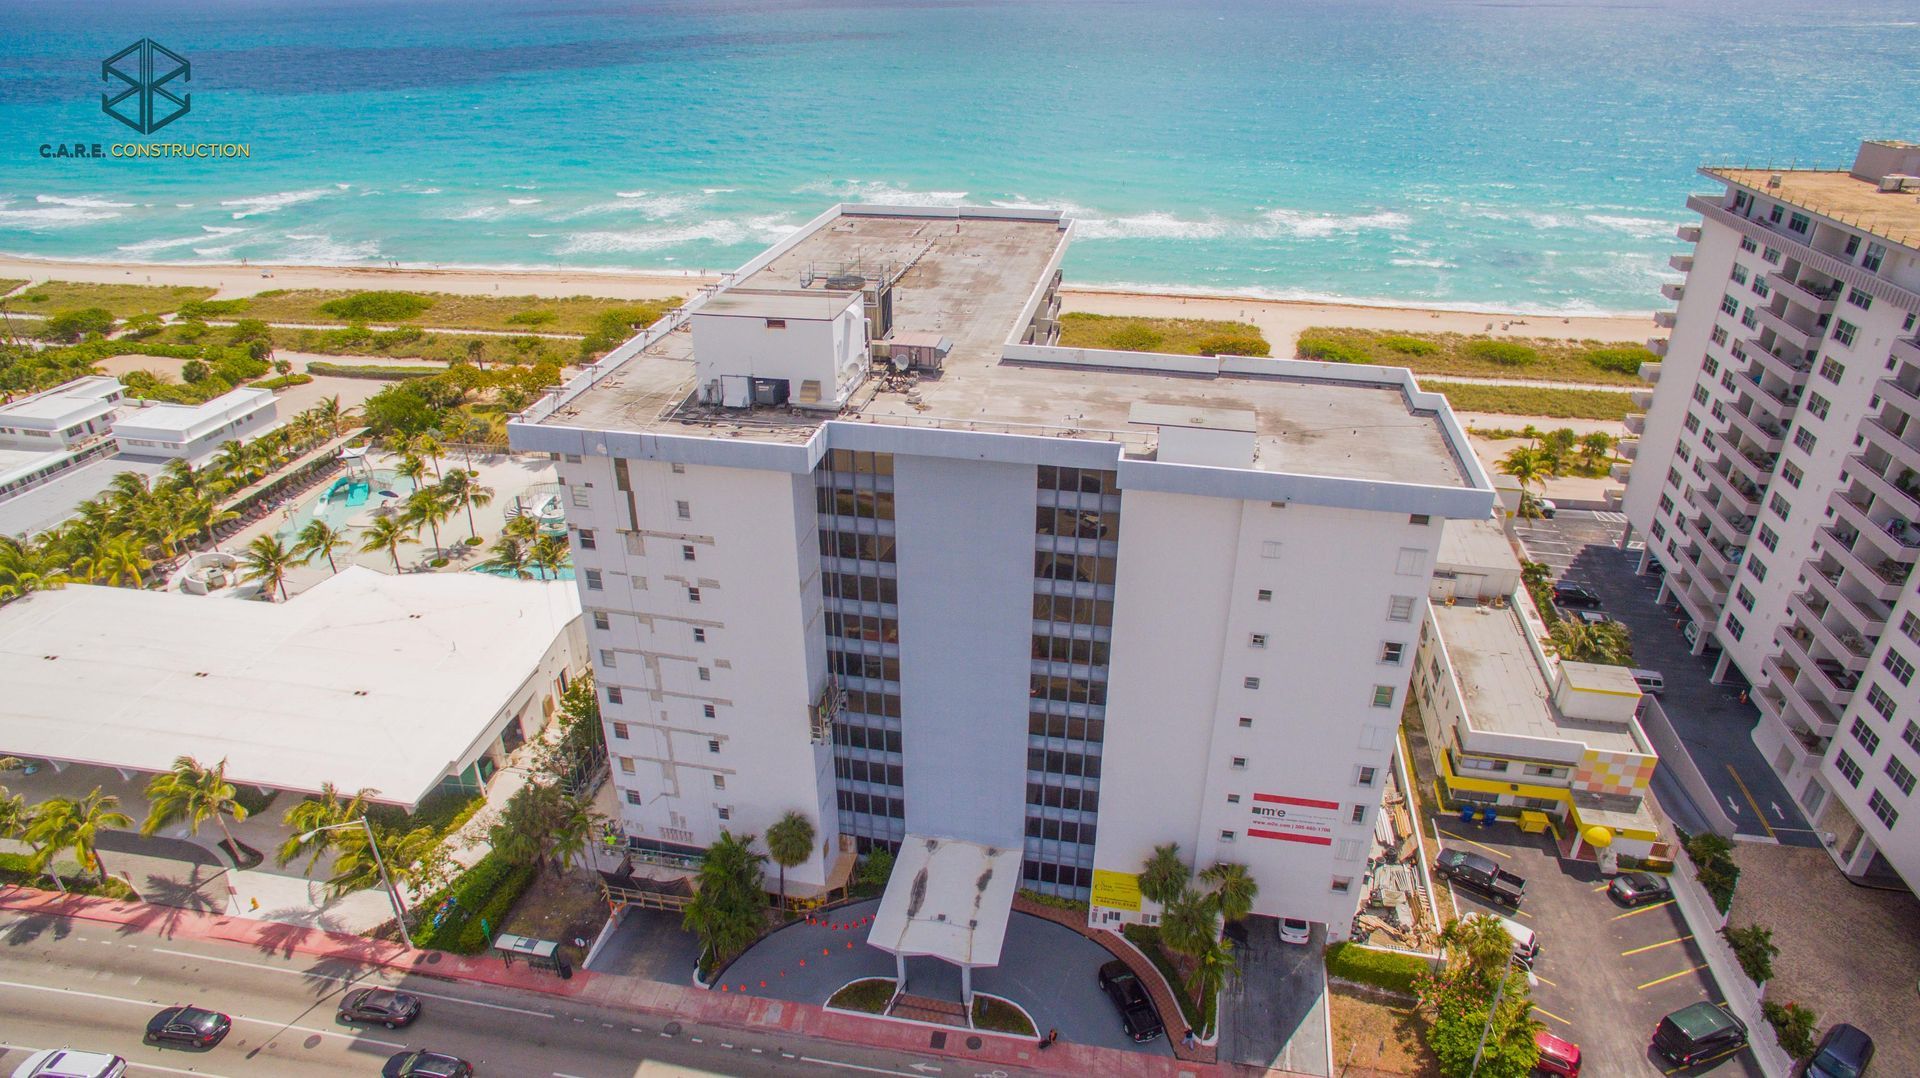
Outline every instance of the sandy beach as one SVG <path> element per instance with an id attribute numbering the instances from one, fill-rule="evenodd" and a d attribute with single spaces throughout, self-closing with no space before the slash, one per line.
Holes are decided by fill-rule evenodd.
<path id="1" fill-rule="evenodd" d="M 209 265 L 72 262 L 0 256 L 0 278 L 212 287 L 220 298 L 236 298 L 274 289 L 385 289 L 557 297 L 585 295 L 634 300 L 682 296 L 718 280 L 717 275 L 673 275 L 630 272 L 382 268 L 377 266 Z M 1314 325 L 1424 332 L 1490 333 L 1510 336 L 1640 342 L 1657 332 L 1649 315 L 1589 317 L 1521 316 L 1466 311 L 1263 300 L 1224 296 L 1173 295 L 1063 288 L 1063 310 L 1151 317 L 1226 319 L 1251 322 L 1262 329 L 1277 356 L 1289 356 L 1300 330 Z"/>

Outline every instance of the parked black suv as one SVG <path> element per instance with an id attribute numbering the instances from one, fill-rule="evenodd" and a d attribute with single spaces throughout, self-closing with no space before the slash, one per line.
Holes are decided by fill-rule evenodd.
<path id="1" fill-rule="evenodd" d="M 1653 1048 L 1669 1062 L 1686 1067 L 1732 1055 L 1748 1046 L 1748 1030 L 1744 1023 L 1722 1006 L 1708 1002 L 1700 1002 L 1669 1014 L 1658 1023 L 1652 1037 Z"/>
<path id="2" fill-rule="evenodd" d="M 1103 965 L 1098 972 L 1099 984 L 1120 1012 L 1126 1033 L 1136 1042 L 1147 1042 L 1159 1037 L 1163 1031 L 1163 1027 L 1144 986 L 1123 961 L 1116 959 Z"/>
<path id="3" fill-rule="evenodd" d="M 1562 582 L 1553 586 L 1553 598 L 1555 603 L 1563 607 L 1593 609 L 1601 606 L 1601 599 L 1596 593 L 1581 585 Z"/>

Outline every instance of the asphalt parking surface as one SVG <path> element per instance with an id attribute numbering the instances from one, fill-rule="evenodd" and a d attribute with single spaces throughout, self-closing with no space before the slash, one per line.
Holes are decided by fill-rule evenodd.
<path id="1" fill-rule="evenodd" d="M 1626 626 L 1634 638 L 1635 666 L 1661 671 L 1666 685 L 1661 702 L 1692 759 L 1741 835 L 1793 845 L 1818 846 L 1818 839 L 1749 736 L 1760 718 L 1755 708 L 1738 700 L 1744 686 L 1735 671 L 1724 685 L 1710 682 L 1715 653 L 1694 657 L 1675 624 L 1675 616 L 1655 603 L 1660 577 L 1634 575 L 1640 550 L 1622 551 L 1616 546 L 1625 521 L 1621 514 L 1562 509 L 1553 520 L 1516 520 L 1516 531 L 1534 559 L 1552 567 L 1556 579 L 1582 584 L 1599 595 L 1606 614 Z M 1655 773 L 1655 793 L 1662 807 L 1684 828 L 1700 830 L 1699 816 L 1678 784 Z"/>
<path id="2" fill-rule="evenodd" d="M 1550 1033 L 1580 1045 L 1585 1075 L 1672 1075 L 1679 1070 L 1651 1052 L 1650 1035 L 1662 1016 L 1695 1002 L 1724 1000 L 1677 906 L 1670 901 L 1627 909 L 1613 902 L 1595 863 L 1561 861 L 1549 835 L 1527 835 L 1508 822 L 1485 827 L 1451 821 L 1440 824 L 1443 845 L 1492 856 L 1505 869 L 1527 878 L 1526 896 L 1518 913 L 1495 907 L 1464 887 L 1452 891 L 1459 913 L 1494 912 L 1516 920 L 1536 932 L 1542 950 L 1534 964 L 1532 994 L 1536 1013 Z M 1726 1077 L 1764 1074 L 1750 1050 L 1689 1071 Z M 1772 1036 L 1770 1029 L 1750 1031 L 1752 1036 Z"/>

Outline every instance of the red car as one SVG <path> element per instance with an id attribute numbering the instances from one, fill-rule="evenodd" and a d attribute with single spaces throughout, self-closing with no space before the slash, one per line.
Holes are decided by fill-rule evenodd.
<path id="1" fill-rule="evenodd" d="M 1535 1033 L 1535 1041 L 1539 1054 L 1536 1066 L 1537 1071 L 1569 1078 L 1578 1078 L 1581 1065 L 1581 1054 L 1579 1046 L 1543 1031 Z"/>

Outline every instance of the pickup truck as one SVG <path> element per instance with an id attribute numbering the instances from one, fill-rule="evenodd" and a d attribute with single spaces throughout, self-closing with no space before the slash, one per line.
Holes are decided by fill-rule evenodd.
<path id="1" fill-rule="evenodd" d="M 1494 861 L 1486 856 L 1453 849 L 1443 849 L 1435 860 L 1435 873 L 1479 892 L 1498 903 L 1517 910 L 1524 895 L 1526 880 L 1522 877 L 1500 869 Z"/>

